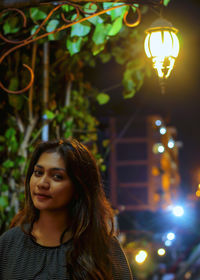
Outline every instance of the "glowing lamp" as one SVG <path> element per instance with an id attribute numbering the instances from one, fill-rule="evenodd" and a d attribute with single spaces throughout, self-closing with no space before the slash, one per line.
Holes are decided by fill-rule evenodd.
<path id="1" fill-rule="evenodd" d="M 167 239 L 171 241 L 175 239 L 175 234 L 173 232 L 169 232 L 167 235 Z"/>
<path id="2" fill-rule="evenodd" d="M 164 256 L 166 252 L 164 248 L 160 248 L 157 250 L 157 254 L 160 256 Z"/>
<path id="3" fill-rule="evenodd" d="M 184 210 L 182 206 L 175 206 L 172 211 L 173 213 L 176 217 L 180 217 L 184 215 Z"/>
<path id="4" fill-rule="evenodd" d="M 200 190 L 197 190 L 196 192 L 196 196 L 199 197 L 200 197 Z"/>
<path id="5" fill-rule="evenodd" d="M 160 129 L 160 133 L 161 135 L 165 135 L 167 131 L 167 130 L 163 125 Z"/>
<path id="6" fill-rule="evenodd" d="M 171 138 L 168 142 L 168 146 L 170 149 L 174 148 L 175 144 L 174 140 L 172 139 Z"/>
<path id="7" fill-rule="evenodd" d="M 138 264 L 142 264 L 146 259 L 148 255 L 146 251 L 144 250 L 140 250 L 136 256 L 135 255 L 135 260 Z"/>
<path id="8" fill-rule="evenodd" d="M 173 24 L 162 18 L 160 18 L 155 21 L 152 24 L 146 31 L 147 34 L 145 39 L 144 46 L 147 57 L 152 59 L 153 64 L 153 68 L 157 70 L 158 76 L 161 78 L 168 78 L 173 68 L 175 60 L 178 55 L 179 51 L 179 41 L 176 34 L 177 34 L 178 30 L 171 25 Z"/>

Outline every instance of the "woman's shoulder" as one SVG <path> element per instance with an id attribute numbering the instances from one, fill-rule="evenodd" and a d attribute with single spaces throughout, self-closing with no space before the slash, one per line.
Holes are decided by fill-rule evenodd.
<path id="1" fill-rule="evenodd" d="M 14 227 L 10 229 L 9 229 L 0 235 L 0 238 L 7 238 L 12 236 L 16 234 L 19 234 L 21 232 L 21 228 L 19 226 L 15 226 L 17 227 Z"/>
<path id="2" fill-rule="evenodd" d="M 116 235 L 113 235 L 111 239 L 111 244 L 110 242 L 111 246 L 111 250 L 113 251 L 118 250 L 122 251 L 121 250 L 123 251 L 122 246 L 118 239 Z"/>
<path id="3" fill-rule="evenodd" d="M 20 227 L 19 226 L 15 226 L 17 227 L 14 227 L 4 232 L 0 237 L 0 245 L 2 244 L 4 245 L 8 243 L 11 244 L 9 243 L 13 241 L 11 240 L 16 240 L 16 239 L 20 237 L 18 236 L 22 236 L 22 231 Z"/>
<path id="4" fill-rule="evenodd" d="M 121 279 L 132 280 L 133 278 L 132 274 L 128 261 L 121 244 L 116 236 L 113 236 L 111 242 L 111 255 L 113 266 L 114 279 Z"/>

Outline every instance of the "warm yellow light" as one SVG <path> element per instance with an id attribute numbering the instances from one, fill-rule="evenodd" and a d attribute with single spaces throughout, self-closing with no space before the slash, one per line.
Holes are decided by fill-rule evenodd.
<path id="1" fill-rule="evenodd" d="M 146 251 L 144 250 L 140 250 L 136 256 L 135 255 L 135 259 L 138 264 L 142 264 L 146 259 L 148 255 Z"/>
<path id="2" fill-rule="evenodd" d="M 196 192 L 196 196 L 199 197 L 200 197 L 200 190 L 197 190 Z"/>
<path id="3" fill-rule="evenodd" d="M 175 62 L 175 58 L 178 56 L 179 50 L 179 41 L 176 34 L 178 30 L 172 27 L 170 23 L 163 19 L 159 19 L 154 22 L 150 28 L 146 30 L 147 35 L 145 39 L 144 46 L 147 57 L 151 58 L 153 63 L 153 68 L 157 69 L 158 76 L 161 78 L 168 78 L 173 68 Z"/>
<path id="4" fill-rule="evenodd" d="M 162 256 L 165 255 L 166 252 L 164 248 L 159 248 L 157 251 L 158 255 Z"/>

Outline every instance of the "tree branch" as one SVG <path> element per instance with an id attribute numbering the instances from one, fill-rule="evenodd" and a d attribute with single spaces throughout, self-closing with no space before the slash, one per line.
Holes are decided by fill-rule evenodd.
<path id="1" fill-rule="evenodd" d="M 32 86 L 35 84 L 33 84 L 30 89 L 29 92 L 29 98 L 28 102 L 29 110 L 29 119 L 30 123 L 33 117 L 33 109 L 32 105 L 33 101 L 33 91 L 34 87 Z M 32 56 L 32 69 L 34 73 L 36 60 L 37 47 L 37 43 L 33 43 Z"/>

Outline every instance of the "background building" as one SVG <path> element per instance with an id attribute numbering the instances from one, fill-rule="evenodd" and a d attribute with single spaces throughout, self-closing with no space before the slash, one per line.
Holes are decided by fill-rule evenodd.
<path id="1" fill-rule="evenodd" d="M 181 143 L 176 142 L 177 132 L 174 127 L 167 127 L 163 119 L 160 116 L 152 115 L 138 118 L 131 121 L 126 118 L 110 118 L 110 131 L 111 149 L 109 166 L 110 184 L 111 189 L 110 196 L 112 205 L 121 212 L 126 211 L 146 210 L 155 211 L 160 208 L 165 208 L 178 199 L 180 181 L 178 157 L 178 151 Z"/>

